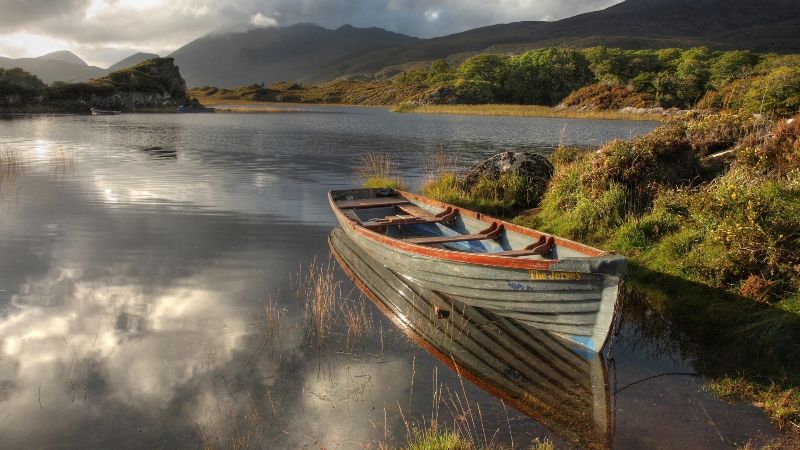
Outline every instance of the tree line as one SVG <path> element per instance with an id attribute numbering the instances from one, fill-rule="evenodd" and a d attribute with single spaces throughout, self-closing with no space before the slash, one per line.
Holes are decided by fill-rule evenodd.
<path id="1" fill-rule="evenodd" d="M 712 51 L 704 47 L 686 49 L 630 50 L 602 47 L 584 49 L 544 48 L 531 50 L 518 55 L 482 54 L 471 57 L 455 68 L 442 59 L 434 61 L 427 69 L 408 70 L 397 77 L 400 82 L 422 84 L 433 87 L 448 87 L 453 90 L 459 103 L 496 103 L 556 105 L 572 93 L 596 84 L 626 88 L 614 92 L 626 92 L 644 98 L 652 106 L 687 108 L 702 107 L 733 108 L 756 112 L 773 112 L 784 116 L 800 111 L 800 55 L 759 54 L 748 51 Z"/>

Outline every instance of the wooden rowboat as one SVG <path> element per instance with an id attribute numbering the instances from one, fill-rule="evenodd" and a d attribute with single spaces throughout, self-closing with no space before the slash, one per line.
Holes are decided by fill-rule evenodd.
<path id="1" fill-rule="evenodd" d="M 355 189 L 329 192 L 329 202 L 344 232 L 375 259 L 394 272 L 428 289 L 471 306 L 483 308 L 543 330 L 555 332 L 595 352 L 602 350 L 614 322 L 616 306 L 626 268 L 626 258 L 575 242 L 522 227 L 481 214 L 406 192 L 382 189 Z"/>
<path id="2" fill-rule="evenodd" d="M 92 115 L 119 115 L 123 112 L 116 110 L 105 110 L 93 108 L 89 108 Z"/>
<path id="3" fill-rule="evenodd" d="M 611 448 L 614 420 L 608 372 L 603 357 L 558 336 L 453 300 L 412 282 L 386 268 L 346 235 L 342 229 L 335 228 L 329 237 L 330 250 L 352 281 L 409 337 L 460 375 L 547 427 L 561 437 L 582 448 Z"/>

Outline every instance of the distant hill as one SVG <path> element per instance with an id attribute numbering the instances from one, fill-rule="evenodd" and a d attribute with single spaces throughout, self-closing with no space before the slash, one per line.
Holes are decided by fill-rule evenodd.
<path id="1" fill-rule="evenodd" d="M 13 59 L 0 57 L 0 68 L 6 69 L 19 68 L 36 75 L 43 81 L 48 84 L 56 81 L 77 82 L 86 81 L 92 78 L 100 77 L 108 72 L 104 69 L 93 66 L 88 66 L 85 62 L 77 63 L 67 62 L 60 58 L 54 59 L 48 58 L 49 55 L 45 55 L 37 58 L 25 58 Z"/>
<path id="2" fill-rule="evenodd" d="M 412 44 L 420 39 L 376 28 L 356 28 L 348 25 L 333 30 L 310 24 L 298 24 L 287 27 L 261 28 L 244 32 L 206 35 L 190 43 L 171 54 L 190 86 L 211 85 L 229 87 L 258 82 L 269 83 L 286 80 L 297 80 L 308 76 L 345 57 L 352 57 L 367 51 L 373 51 Z"/>
<path id="3" fill-rule="evenodd" d="M 52 52 L 38 57 L 35 59 L 44 60 L 48 60 L 59 61 L 67 63 L 85 66 L 89 66 L 86 62 L 76 55 L 69 51 L 64 50 Z"/>
<path id="4" fill-rule="evenodd" d="M 159 57 L 158 55 L 149 53 L 136 53 L 112 65 L 106 69 L 89 65 L 74 53 L 67 51 L 57 51 L 34 58 L 16 58 L 18 59 L 0 57 L 0 68 L 6 69 L 19 68 L 37 76 L 46 83 L 50 84 L 55 81 L 74 82 L 84 82 L 104 76 L 114 71 L 134 66 L 144 61 Z"/>
<path id="5" fill-rule="evenodd" d="M 713 48 L 781 52 L 800 52 L 800 2 L 793 0 L 628 0 L 603 10 L 587 13 L 553 22 L 520 22 L 488 26 L 446 36 L 419 41 L 405 47 L 363 54 L 341 60 L 312 75 L 311 80 L 320 81 L 347 74 L 376 72 L 388 66 L 437 59 L 460 53 L 476 53 L 490 49 L 498 51 L 548 46 L 562 46 L 581 47 L 604 45 L 631 49 L 646 48 L 687 47 L 705 45 Z"/>
<path id="6" fill-rule="evenodd" d="M 139 52 L 125 58 L 110 66 L 106 71 L 110 72 L 134 66 L 139 64 L 145 61 L 150 59 L 159 58 L 159 55 L 151 53 L 145 53 Z"/>

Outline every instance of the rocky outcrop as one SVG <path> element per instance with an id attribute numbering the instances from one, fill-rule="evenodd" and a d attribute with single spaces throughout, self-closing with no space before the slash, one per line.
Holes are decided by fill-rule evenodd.
<path id="1" fill-rule="evenodd" d="M 424 105 L 446 105 L 459 103 L 459 97 L 454 87 L 450 86 L 441 86 L 430 91 L 424 94 L 420 100 L 417 103 Z"/>
<path id="2" fill-rule="evenodd" d="M 554 170 L 553 166 L 547 158 L 536 153 L 507 151 L 497 154 L 475 166 L 467 172 L 463 179 L 464 186 L 473 186 L 482 178 L 497 180 L 506 173 L 515 173 L 524 179 L 526 183 L 526 207 L 533 207 L 538 205 L 547 188 L 549 181 L 553 174 Z"/>
<path id="3" fill-rule="evenodd" d="M 91 95 L 88 100 L 88 105 L 95 108 L 128 110 L 143 109 L 173 108 L 184 103 L 186 99 L 186 84 L 172 58 L 154 58 L 128 68 L 113 72 L 104 77 L 91 81 L 90 84 L 104 89 Z"/>

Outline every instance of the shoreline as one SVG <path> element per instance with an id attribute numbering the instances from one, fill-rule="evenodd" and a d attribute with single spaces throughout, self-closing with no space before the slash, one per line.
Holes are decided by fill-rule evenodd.
<path id="1" fill-rule="evenodd" d="M 197 97 L 198 101 L 205 106 L 218 108 L 218 112 L 231 113 L 257 113 L 286 112 L 286 107 L 331 106 L 365 108 L 382 108 L 397 113 L 472 115 L 506 117 L 533 117 L 556 118 L 610 120 L 661 121 L 665 119 L 663 115 L 622 113 L 617 111 L 583 111 L 565 110 L 557 111 L 548 106 L 532 105 L 492 104 L 467 105 L 463 104 L 455 105 L 417 105 L 413 104 L 381 105 L 338 103 L 295 102 L 273 102 L 249 100 L 218 99 L 210 97 Z M 247 108 L 237 108 L 237 106 L 247 106 Z M 262 106 L 265 110 L 260 110 L 257 106 Z"/>
<path id="2" fill-rule="evenodd" d="M 580 119 L 619 120 L 654 121 L 662 121 L 665 116 L 650 114 L 634 114 L 615 111 L 591 111 L 555 110 L 551 107 L 538 105 L 490 104 L 467 105 L 463 104 L 453 105 L 429 105 L 401 104 L 392 108 L 392 112 L 403 113 L 426 114 L 445 114 L 468 115 L 525 117 L 563 118 Z"/>

